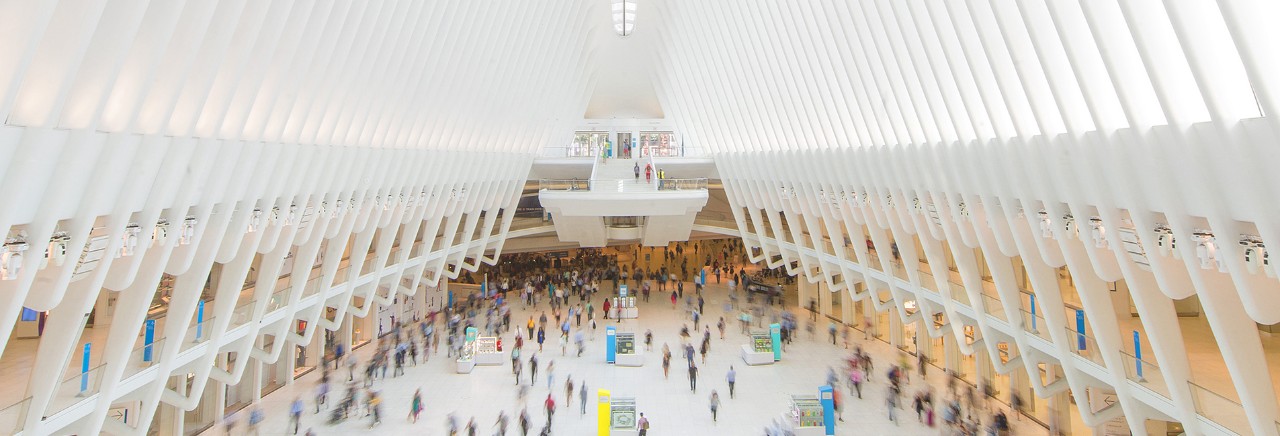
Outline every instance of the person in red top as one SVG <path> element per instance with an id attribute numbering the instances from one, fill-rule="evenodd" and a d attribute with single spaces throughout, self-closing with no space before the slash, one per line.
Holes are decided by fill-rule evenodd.
<path id="1" fill-rule="evenodd" d="M 605 302 L 603 304 L 604 313 L 604 317 L 605 319 L 609 319 L 609 315 L 611 306 L 611 304 L 610 300 L 606 298 Z"/>
<path id="2" fill-rule="evenodd" d="M 552 396 L 552 394 L 548 394 L 547 398 L 545 401 L 545 406 L 547 414 L 547 427 L 550 427 L 552 418 L 556 408 L 556 404 Z"/>

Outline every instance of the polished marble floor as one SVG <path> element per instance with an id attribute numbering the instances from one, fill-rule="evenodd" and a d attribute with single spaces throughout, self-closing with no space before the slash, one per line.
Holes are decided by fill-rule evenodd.
<path id="1" fill-rule="evenodd" d="M 267 418 L 259 430 L 264 434 L 288 434 L 288 403 L 300 395 L 307 404 L 300 435 L 310 428 L 317 434 L 445 434 L 446 415 L 457 415 L 463 425 L 473 416 L 480 427 L 476 434 L 494 434 L 494 423 L 501 411 L 514 418 L 525 407 L 538 429 L 545 420 L 542 403 L 550 392 L 560 406 L 551 426 L 555 435 L 594 435 L 597 421 L 594 411 L 596 389 L 609 389 L 615 397 L 635 397 L 638 410 L 651 420 L 650 435 L 762 435 L 764 427 L 787 410 L 790 394 L 816 394 L 830 366 L 838 366 L 849 350 L 826 342 L 823 334 L 813 340 L 803 335 L 787 348 L 782 361 L 772 365 L 747 367 L 739 356 L 740 347 L 749 337 L 740 333 L 729 315 L 726 339 L 721 340 L 712 325 L 713 342 L 705 364 L 701 363 L 697 392 L 691 392 L 684 361 L 676 351 L 669 379 L 663 377 L 660 351 L 663 344 L 678 345 L 680 325 L 690 323 L 686 311 L 673 309 L 666 294 L 655 292 L 651 303 L 640 303 L 640 319 L 600 325 L 582 356 L 561 355 L 559 347 L 548 344 L 540 355 L 539 377 L 523 403 L 519 401 L 510 365 L 476 367 L 471 374 L 455 374 L 453 360 L 433 356 L 424 364 L 407 368 L 404 376 L 375 382 L 374 388 L 383 395 L 383 423 L 370 429 L 368 417 L 327 426 L 327 413 L 314 414 L 313 394 L 320 374 L 313 372 L 262 399 Z M 877 369 L 861 400 L 847 397 L 837 435 L 944 434 L 939 428 L 930 428 L 918 422 L 913 414 L 898 411 L 903 418 L 898 426 L 886 419 L 884 370 L 889 362 L 898 360 L 898 351 L 881 341 L 863 342 L 856 333 L 854 344 L 864 344 L 877 362 Z M 643 367 L 619 367 L 605 363 L 604 325 L 616 325 L 620 331 L 636 332 L 639 338 L 647 328 L 654 332 L 654 351 L 646 353 Z M 576 386 L 586 382 L 591 393 L 585 414 L 580 414 L 581 404 L 576 387 L 572 402 L 565 402 L 565 377 L 572 377 Z M 726 286 L 710 285 L 706 305 L 709 316 L 722 316 Z M 407 420 L 412 393 L 420 388 L 424 395 L 425 410 L 416 424 Z M 1048 431 L 1024 419 L 1013 422 L 1016 435 L 1045 435 Z M 545 303 L 531 311 L 518 302 L 514 304 L 513 325 L 547 308 Z M 708 398 L 714 389 L 723 397 L 718 422 L 712 422 Z M 725 377 L 730 365 L 737 369 L 736 398 L 729 399 Z M 936 370 L 928 374 L 935 391 L 945 393 L 943 376 Z M 547 385 L 546 361 L 556 361 L 551 390 Z M 914 378 L 907 391 L 914 392 L 925 385 Z M 236 435 L 246 431 L 245 418 L 240 415 Z M 224 434 L 220 425 L 206 431 L 206 435 Z M 356 351 L 364 359 L 373 351 L 370 346 Z M 511 344 L 513 332 L 504 335 L 504 344 Z M 514 422 L 507 434 L 519 434 Z M 523 383 L 530 384 L 526 365 Z M 525 361 L 530 348 L 526 344 Z"/>

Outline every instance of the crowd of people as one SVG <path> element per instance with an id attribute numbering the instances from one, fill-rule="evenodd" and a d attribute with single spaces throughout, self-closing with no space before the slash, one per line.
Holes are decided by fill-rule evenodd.
<path id="1" fill-rule="evenodd" d="M 378 384 L 406 375 L 405 368 L 423 364 L 445 344 L 446 359 L 462 355 L 467 328 L 475 328 L 486 336 L 510 337 L 511 371 L 519 405 L 529 404 L 532 388 L 545 384 L 548 394 L 541 401 L 541 419 L 534 418 L 526 406 L 514 411 L 499 410 L 496 421 L 482 429 L 475 417 L 464 418 L 455 412 L 447 414 L 445 429 L 448 435 L 487 433 L 506 435 L 510 426 L 520 435 L 551 433 L 558 408 L 578 405 L 579 415 L 586 415 L 590 393 L 587 380 L 557 371 L 556 359 L 581 358 L 587 340 L 594 340 L 598 325 L 611 321 L 609 299 L 621 284 L 636 286 L 647 302 L 651 284 L 660 292 L 669 292 L 673 310 L 680 310 L 688 322 L 681 326 L 677 349 L 686 364 L 689 390 L 695 393 L 712 344 L 713 316 L 705 316 L 706 297 L 700 275 L 686 293 L 687 262 L 693 257 L 709 274 L 705 280 L 719 282 L 727 272 L 728 295 L 722 312 L 731 318 L 736 311 L 742 334 L 775 322 L 781 326 L 783 348 L 797 339 L 798 317 L 786 308 L 738 297 L 741 290 L 736 284 L 748 276 L 740 262 L 746 255 L 732 244 L 713 248 L 693 243 L 667 248 L 632 248 L 628 262 L 620 262 L 618 254 L 596 249 L 580 249 L 571 257 L 552 257 L 545 254 L 519 254 L 504 256 L 502 261 L 469 277 L 487 277 L 491 295 L 470 294 L 420 321 L 400 322 L 374 343 L 375 350 L 365 363 L 339 345 L 324 365 L 312 399 L 313 413 L 324 414 L 327 426 L 358 419 L 372 428 L 383 422 L 382 397 Z M 973 387 L 958 388 L 953 375 L 945 398 L 924 383 L 909 393 L 910 366 L 907 359 L 881 370 L 888 383 L 883 395 L 888 420 L 897 423 L 913 410 L 922 424 L 939 428 L 947 435 L 1009 434 L 1008 418 L 1002 410 L 985 405 L 990 393 L 976 394 Z M 871 357 L 860 344 L 851 344 L 849 326 L 832 322 L 826 327 L 831 345 L 851 348 L 851 354 L 839 365 L 832 365 L 825 382 L 836 390 L 836 412 L 842 422 L 843 408 L 850 406 L 839 391 L 844 388 L 857 407 L 876 407 L 865 388 L 875 371 Z M 417 422 L 426 405 L 420 388 L 410 398 L 394 399 L 409 403 L 407 420 Z M 306 404 L 301 396 L 291 403 L 289 431 L 299 432 Z M 728 399 L 735 397 L 737 373 L 732 365 L 715 385 L 728 388 Z M 711 420 L 716 421 L 723 402 L 718 389 L 712 389 L 706 398 Z M 763 430 L 766 435 L 793 435 L 787 423 L 777 419 Z M 672 346 L 661 344 L 663 379 L 671 377 Z M 816 341 L 817 312 L 811 303 L 806 328 L 810 341 Z M 260 406 L 252 405 L 247 426 L 255 434 L 262 419 Z M 726 338 L 726 316 L 713 320 L 720 339 Z M 512 325 L 512 305 L 531 314 Z M 644 333 L 644 348 L 654 348 L 651 328 Z M 640 435 L 647 434 L 650 419 L 641 414 Z M 638 260 L 644 253 L 660 256 L 658 263 Z M 228 435 L 237 424 L 232 414 L 226 420 Z M 916 362 L 922 379 L 926 362 L 922 357 Z"/>

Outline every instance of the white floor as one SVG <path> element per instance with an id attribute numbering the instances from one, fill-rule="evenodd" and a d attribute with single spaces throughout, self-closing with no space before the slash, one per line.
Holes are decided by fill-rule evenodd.
<path id="1" fill-rule="evenodd" d="M 427 363 L 406 369 L 406 376 L 374 382 L 384 399 L 382 424 L 370 430 L 368 417 L 331 426 L 324 424 L 328 413 L 314 414 L 313 394 L 319 374 L 315 371 L 261 400 L 268 417 L 261 428 L 262 434 L 287 434 L 289 402 L 301 395 L 309 409 L 303 418 L 302 433 L 309 427 L 318 435 L 355 434 L 444 434 L 447 413 L 458 415 L 462 425 L 473 416 L 481 429 L 476 434 L 494 434 L 493 425 L 500 411 L 514 418 L 526 405 L 536 430 L 545 420 L 542 403 L 550 391 L 560 406 L 553 423 L 554 434 L 587 435 L 596 433 L 595 390 L 608 389 L 616 396 L 632 396 L 651 423 L 650 435 L 763 435 L 763 427 L 786 410 L 790 394 L 814 394 L 824 381 L 828 366 L 839 365 L 848 350 L 823 342 L 824 334 L 813 340 L 803 336 L 787 349 L 782 361 L 769 366 L 747 367 L 738 356 L 739 347 L 747 341 L 729 316 L 726 340 L 720 340 L 713 324 L 713 343 L 706 364 L 699 363 L 700 372 L 698 392 L 690 392 L 685 362 L 676 349 L 684 312 L 673 310 L 666 293 L 655 293 L 652 302 L 641 305 L 641 318 L 620 323 L 619 331 L 634 331 L 639 340 L 646 328 L 654 331 L 655 350 L 646 354 L 643 368 L 616 367 L 605 362 L 604 323 L 582 357 L 561 356 L 558 346 L 548 346 L 540 356 L 539 379 L 524 405 L 518 402 L 510 365 L 479 367 L 470 374 L 455 374 L 452 360 L 434 356 Z M 867 346 L 876 363 L 876 372 L 861 401 L 847 396 L 843 422 L 837 424 L 837 435 L 942 434 L 943 430 L 918 424 L 913 414 L 898 412 L 903 418 L 900 427 L 887 420 L 884 402 L 885 376 L 889 362 L 898 361 L 896 350 L 882 342 L 863 342 L 856 333 L 857 342 Z M 579 413 L 581 403 L 576 389 L 570 405 L 564 399 L 564 378 L 571 375 L 576 385 L 586 381 L 591 394 L 585 416 Z M 412 393 L 421 387 L 426 408 L 417 424 L 406 420 Z M 706 307 L 710 315 L 721 316 L 725 292 L 723 286 L 711 285 Z M 663 379 L 660 350 L 663 343 L 672 344 L 674 354 L 670 379 Z M 1015 435 L 1047 435 L 1047 431 L 1025 420 L 1013 422 Z M 713 389 L 721 393 L 722 405 L 718 424 L 712 421 L 707 401 Z M 724 377 L 731 364 L 738 370 L 737 398 L 729 399 Z M 516 302 L 512 326 L 523 325 L 530 313 Z M 556 367 L 552 389 L 548 390 L 545 367 L 553 359 Z M 929 374 L 937 392 L 946 393 L 937 370 Z M 526 342 L 524 384 L 529 384 L 527 363 L 530 347 Z M 364 360 L 372 351 L 372 346 L 356 351 Z M 914 379 L 907 392 L 922 388 L 924 384 Z M 221 424 L 203 434 L 222 435 Z M 506 348 L 511 344 L 514 331 L 503 338 Z M 507 434 L 519 434 L 514 419 Z M 243 415 L 235 434 L 245 432 Z M 345 369 L 339 373 L 345 381 Z"/>

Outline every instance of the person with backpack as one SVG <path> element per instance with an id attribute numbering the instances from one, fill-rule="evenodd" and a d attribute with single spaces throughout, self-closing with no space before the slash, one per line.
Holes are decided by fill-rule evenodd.
<path id="1" fill-rule="evenodd" d="M 650 427 L 650 423 L 644 413 L 640 413 L 640 417 L 637 422 L 637 426 L 639 429 L 639 436 L 647 436 L 647 432 Z"/>

